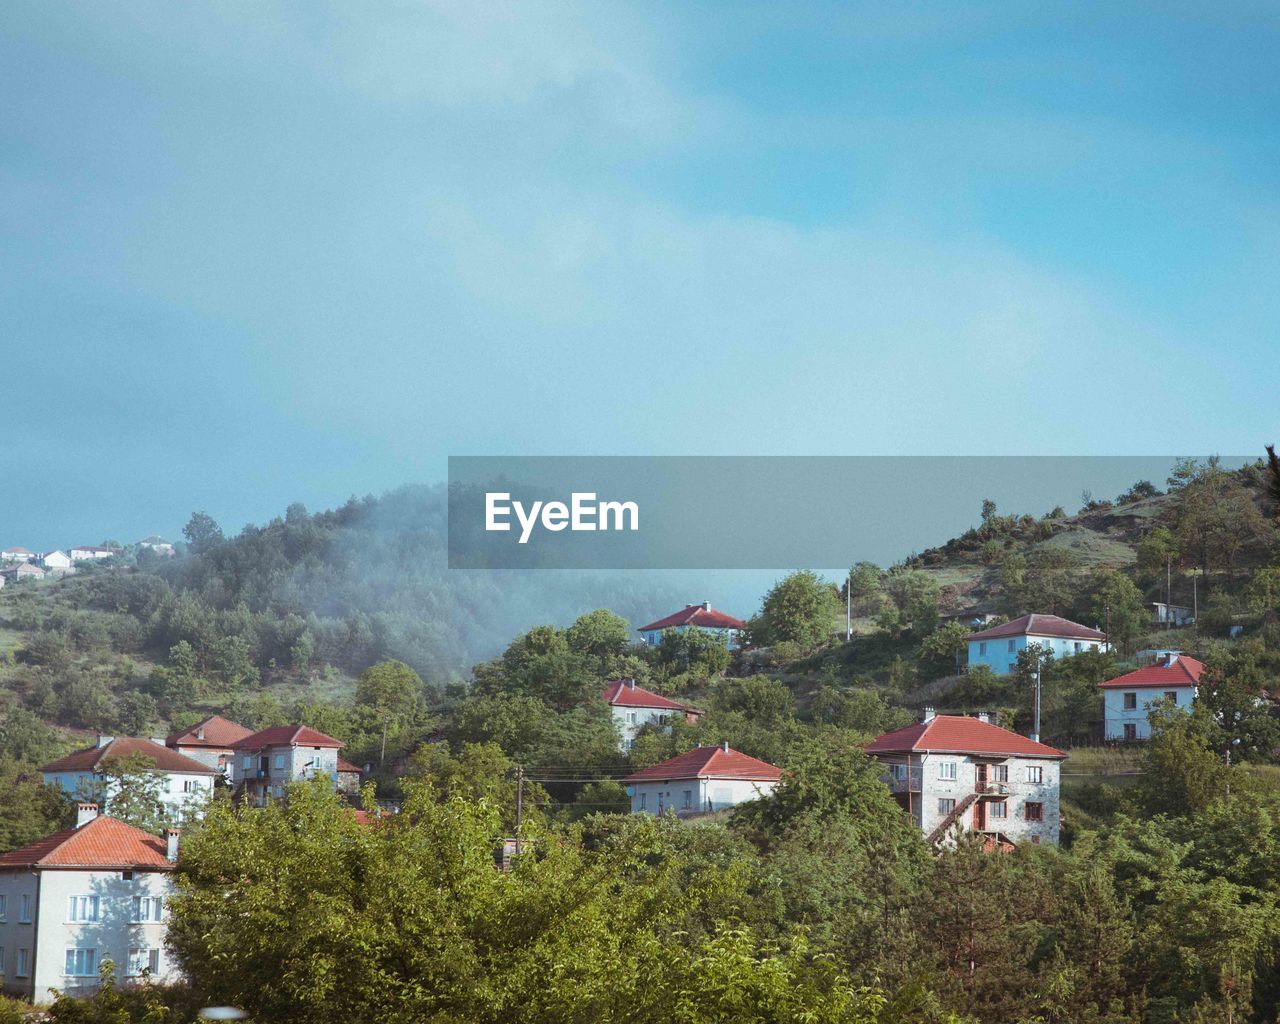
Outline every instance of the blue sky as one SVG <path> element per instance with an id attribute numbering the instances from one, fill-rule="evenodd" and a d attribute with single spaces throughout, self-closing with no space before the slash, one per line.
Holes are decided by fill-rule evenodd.
<path id="1" fill-rule="evenodd" d="M 1280 206 L 1277 202 L 1280 16 L 1260 4 L 637 4 L 65 4 L 9 3 L 0 37 L 0 335 L 9 386 L 0 413 L 0 546 L 46 547 L 178 530 L 192 509 L 205 508 L 232 531 L 300 499 L 315 509 L 407 481 L 440 479 L 447 454 L 1077 454 L 1251 452 L 1278 436 L 1275 353 L 1280 314 Z"/>

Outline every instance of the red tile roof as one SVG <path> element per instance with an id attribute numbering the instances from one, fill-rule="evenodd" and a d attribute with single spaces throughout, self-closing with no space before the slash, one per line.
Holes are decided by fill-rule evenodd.
<path id="1" fill-rule="evenodd" d="M 298 725 L 287 725 L 265 729 L 245 737 L 232 744 L 233 749 L 254 751 L 269 747 L 298 745 L 302 746 L 343 748 L 345 743 L 309 727 Z"/>
<path id="2" fill-rule="evenodd" d="M 80 827 L 60 831 L 19 849 L 0 856 L 0 868 L 59 868 L 172 870 L 174 864 L 167 859 L 167 841 L 111 817 L 98 816 Z"/>
<path id="3" fill-rule="evenodd" d="M 648 632 L 685 625 L 707 628 L 745 629 L 745 622 L 702 604 L 693 604 L 678 612 L 639 628 L 639 632 Z"/>
<path id="4" fill-rule="evenodd" d="M 253 734 L 252 730 L 217 715 L 212 715 L 186 730 L 169 736 L 166 740 L 166 746 L 229 748 L 236 742 Z M 204 734 L 203 739 L 198 736 L 202 729 Z"/>
<path id="5" fill-rule="evenodd" d="M 631 680 L 616 680 L 608 683 L 603 692 L 603 699 L 609 704 L 615 706 L 675 710 L 697 715 L 705 714 L 701 710 L 680 703 L 636 685 Z"/>
<path id="6" fill-rule="evenodd" d="M 361 768 L 354 764 L 339 756 L 336 765 L 337 771 L 341 773 L 361 773 Z"/>
<path id="7" fill-rule="evenodd" d="M 995 725 L 964 716 L 938 715 L 927 721 L 890 732 L 876 738 L 865 749 L 868 754 L 920 752 L 938 752 L 1062 758 L 1067 756 L 1061 751 Z"/>
<path id="8" fill-rule="evenodd" d="M 1170 665 L 1161 663 L 1141 668 L 1116 678 L 1099 683 L 1099 688 L 1184 687 L 1198 685 L 1205 666 L 1201 661 L 1180 654 Z"/>
<path id="9" fill-rule="evenodd" d="M 79 771 L 92 772 L 98 770 L 103 759 L 127 757 L 138 753 L 152 759 L 155 770 L 191 774 L 217 775 L 216 770 L 175 751 L 143 738 L 119 737 L 100 747 L 95 746 L 75 752 L 41 767 L 41 771 L 46 773 Z"/>
<path id="10" fill-rule="evenodd" d="M 1106 635 L 1099 631 L 1055 615 L 1033 613 L 1021 616 L 1006 623 L 970 634 L 967 639 L 971 641 L 1025 635 L 1056 637 L 1075 639 L 1104 640 Z"/>
<path id="11" fill-rule="evenodd" d="M 15 554 L 30 555 L 34 553 L 21 546 L 5 548 L 2 554 Z"/>
<path id="12" fill-rule="evenodd" d="M 777 781 L 781 776 L 781 770 L 774 765 L 722 746 L 701 746 L 661 763 L 629 775 L 622 781 L 631 782 L 704 778 L 717 778 L 759 781 Z"/>

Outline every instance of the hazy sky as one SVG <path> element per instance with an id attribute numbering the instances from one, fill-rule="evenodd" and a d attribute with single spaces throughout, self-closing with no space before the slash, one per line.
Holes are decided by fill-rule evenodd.
<path id="1" fill-rule="evenodd" d="M 0 25 L 0 336 L 6 385 L 0 411 L 0 543 L 44 547 L 177 531 L 192 509 L 205 508 L 232 531 L 301 499 L 314 509 L 411 480 L 440 479 L 448 453 L 856 454 L 1253 452 L 1279 435 L 1275 356 L 1280 315 L 1279 14 L 1261 4 L 880 4 L 334 3 L 11 3 Z"/>

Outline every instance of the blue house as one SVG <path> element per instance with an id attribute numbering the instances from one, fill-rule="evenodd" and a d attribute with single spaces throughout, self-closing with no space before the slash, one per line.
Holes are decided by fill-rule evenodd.
<path id="1" fill-rule="evenodd" d="M 639 628 L 644 644 L 651 646 L 660 645 L 664 631 L 670 629 L 682 632 L 694 627 L 721 637 L 730 649 L 737 649 L 739 632 L 745 629 L 745 622 L 712 608 L 708 602 L 686 606 L 683 610 Z"/>
<path id="2" fill-rule="evenodd" d="M 971 634 L 968 640 L 968 663 L 970 669 L 978 665 L 986 665 L 995 675 L 1008 675 L 1015 671 L 1018 653 L 1033 643 L 1052 653 L 1055 658 L 1067 657 L 1088 650 L 1105 650 L 1107 646 L 1105 634 L 1098 630 L 1079 624 L 1058 616 L 1032 613 L 1002 624 Z"/>

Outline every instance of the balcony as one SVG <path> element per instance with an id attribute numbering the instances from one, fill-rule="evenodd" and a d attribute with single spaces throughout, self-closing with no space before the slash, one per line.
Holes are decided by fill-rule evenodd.
<path id="1" fill-rule="evenodd" d="M 922 792 L 922 773 L 920 769 L 914 769 L 909 772 L 904 770 L 899 773 L 890 771 L 883 774 L 882 778 L 893 794 L 916 793 Z"/>

